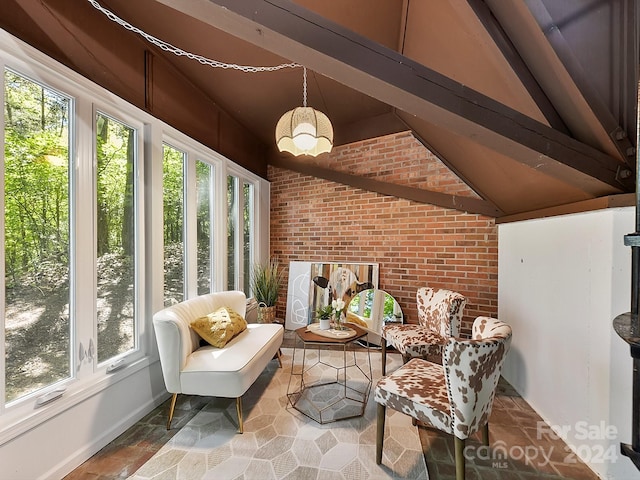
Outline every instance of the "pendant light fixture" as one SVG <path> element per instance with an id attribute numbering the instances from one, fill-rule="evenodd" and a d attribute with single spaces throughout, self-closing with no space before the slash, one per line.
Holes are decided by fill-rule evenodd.
<path id="1" fill-rule="evenodd" d="M 276 141 L 279 151 L 291 153 L 296 156 L 303 155 L 316 156 L 322 153 L 327 153 L 331 151 L 333 144 L 333 127 L 326 114 L 307 106 L 307 74 L 306 67 L 303 67 L 303 105 L 287 112 L 278 121 L 275 132 Z"/>

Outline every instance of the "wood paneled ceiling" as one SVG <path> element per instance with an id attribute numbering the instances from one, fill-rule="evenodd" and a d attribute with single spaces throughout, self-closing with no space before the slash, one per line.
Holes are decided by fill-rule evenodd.
<path id="1" fill-rule="evenodd" d="M 146 32 L 184 50 L 217 60 L 242 65 L 304 64 L 309 70 L 308 103 L 326 113 L 332 121 L 337 145 L 405 130 L 410 130 L 484 200 L 484 206 L 475 210 L 501 217 L 634 192 L 640 9 L 634 0 L 342 0 L 97 0 L 104 8 Z M 4 0 L 0 5 L 0 27 L 257 173 L 265 175 L 267 162 L 366 187 L 366 181 L 322 170 L 322 159 L 296 158 L 276 152 L 273 134 L 279 115 L 302 103 L 302 68 L 259 73 L 217 69 L 168 53 L 108 19 L 87 0 Z"/>

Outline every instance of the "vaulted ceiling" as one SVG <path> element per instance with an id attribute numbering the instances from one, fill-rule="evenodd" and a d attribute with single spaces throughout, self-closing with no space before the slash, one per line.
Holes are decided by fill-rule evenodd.
<path id="1" fill-rule="evenodd" d="M 324 170 L 321 160 L 280 154 L 275 147 L 274 127 L 281 114 L 302 103 L 302 68 L 287 68 L 273 72 L 252 73 L 216 68 L 163 50 L 138 34 L 122 27 L 97 9 L 98 5 L 143 31 L 188 52 L 219 61 L 241 65 L 267 66 L 293 62 L 308 67 L 308 103 L 332 119 L 337 145 L 409 129 L 484 200 L 480 212 L 503 218 L 558 206 L 606 198 L 635 191 L 636 132 L 640 7 L 632 0 L 297 0 L 16 0 L 4 0 L 0 5 L 1 27 L 96 82 L 263 176 L 268 163 L 363 186 L 362 180 Z"/>

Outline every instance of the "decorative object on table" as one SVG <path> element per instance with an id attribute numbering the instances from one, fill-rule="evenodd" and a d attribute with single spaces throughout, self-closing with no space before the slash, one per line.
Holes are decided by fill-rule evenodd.
<path id="1" fill-rule="evenodd" d="M 258 323 L 271 323 L 275 322 L 276 305 L 278 298 L 279 291 L 283 282 L 283 271 L 280 269 L 279 264 L 276 260 L 272 259 L 267 263 L 263 264 L 258 263 L 254 265 L 251 276 L 251 290 L 258 304 Z"/>
<path id="2" fill-rule="evenodd" d="M 316 314 L 320 324 L 320 329 L 324 330 L 328 330 L 330 327 L 330 321 L 333 314 L 333 306 L 327 305 L 317 310 Z"/>
<path id="3" fill-rule="evenodd" d="M 257 323 L 265 323 L 264 318 L 264 314 L 267 308 L 268 308 L 266 304 L 264 302 L 260 302 L 258 305 L 257 310 Z"/>
<path id="4" fill-rule="evenodd" d="M 334 327 L 335 330 L 341 330 L 345 328 L 342 323 L 342 318 L 346 304 L 342 299 L 336 299 L 331 302 L 331 307 L 333 311 Z"/>
<path id="5" fill-rule="evenodd" d="M 307 331 L 324 337 L 336 339 L 343 339 L 350 338 L 354 336 L 358 333 L 354 329 L 344 326 L 340 330 L 333 328 L 323 329 L 321 324 L 317 323 L 314 323 L 307 326 Z"/>

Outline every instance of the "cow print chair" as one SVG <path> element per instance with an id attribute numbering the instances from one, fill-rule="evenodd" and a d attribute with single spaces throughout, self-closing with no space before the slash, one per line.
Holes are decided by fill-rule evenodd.
<path id="1" fill-rule="evenodd" d="M 504 360 L 510 345 L 512 332 L 510 326 L 494 318 L 478 317 L 473 323 L 471 339 L 449 338 L 444 347 L 441 365 L 416 357 L 389 375 L 381 378 L 376 385 L 374 399 L 378 403 L 376 449 L 376 462 L 381 465 L 382 457 L 386 408 L 390 408 L 408 415 L 427 426 L 454 435 L 456 471 L 456 480 L 464 480 L 465 464 L 464 451 L 466 439 L 481 429 L 483 444 L 489 445 L 488 422 Z"/>
<path id="2" fill-rule="evenodd" d="M 386 365 L 387 345 L 393 346 L 402 356 L 404 363 L 415 357 L 426 359 L 441 356 L 443 347 L 449 338 L 459 336 L 463 312 L 467 299 L 459 293 L 444 289 L 433 289 L 429 287 L 420 287 L 416 295 L 419 324 L 388 324 L 383 327 L 382 337 L 387 341 L 382 341 L 382 374 L 386 375 Z"/>

